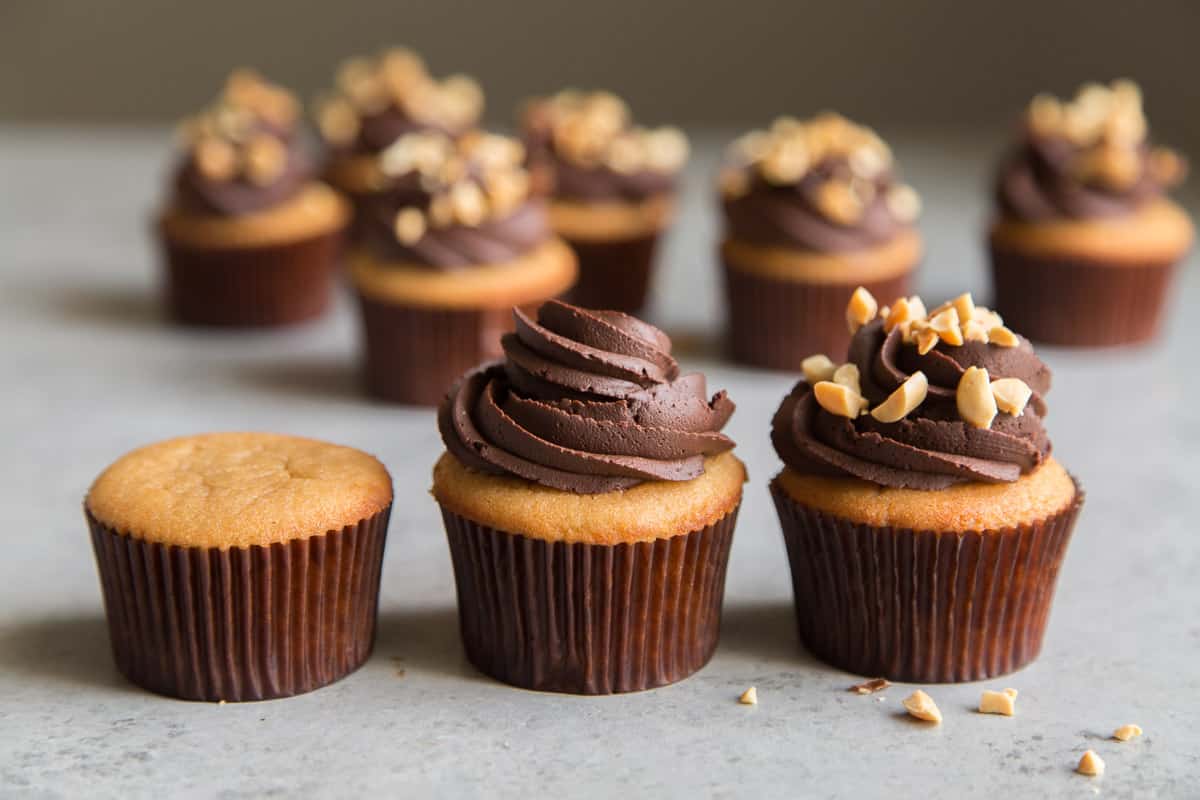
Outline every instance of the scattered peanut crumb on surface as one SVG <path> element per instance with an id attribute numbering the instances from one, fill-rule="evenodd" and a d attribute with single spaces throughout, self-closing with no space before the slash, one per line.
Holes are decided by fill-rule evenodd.
<path id="1" fill-rule="evenodd" d="M 853 686 L 849 687 L 848 691 L 860 695 L 867 695 L 876 693 L 885 689 L 891 686 L 890 682 L 883 678 L 875 678 Z"/>
<path id="2" fill-rule="evenodd" d="M 222 706 L 226 705 L 227 701 L 221 698 L 218 702 L 218 706 Z"/>
<path id="3" fill-rule="evenodd" d="M 746 705 L 756 705 L 758 702 L 756 687 L 752 686 L 743 692 L 739 698 L 738 703 Z"/>
<path id="4" fill-rule="evenodd" d="M 1088 776 L 1099 776 L 1103 774 L 1105 766 L 1104 762 L 1094 751 L 1089 749 L 1081 757 L 1076 770 L 1080 774 Z"/>
<path id="5" fill-rule="evenodd" d="M 984 690 L 979 705 L 979 712 L 986 714 L 995 714 L 1009 716 L 1015 716 L 1015 703 L 1018 693 L 1017 689 L 1007 688 L 1002 691 Z"/>
<path id="6" fill-rule="evenodd" d="M 1143 729 L 1136 724 L 1126 724 L 1116 729 L 1111 738 L 1121 741 L 1126 741 L 1143 735 Z"/>
<path id="7" fill-rule="evenodd" d="M 911 716 L 921 720 L 940 724 L 942 720 L 942 714 L 930 696 L 922 690 L 916 690 L 908 697 L 903 700 L 904 707 Z"/>

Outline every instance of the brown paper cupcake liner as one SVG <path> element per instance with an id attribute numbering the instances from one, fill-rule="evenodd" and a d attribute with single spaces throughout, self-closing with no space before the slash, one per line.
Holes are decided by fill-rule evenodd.
<path id="1" fill-rule="evenodd" d="M 183 699 L 205 701 L 249 701 L 285 697 L 311 691 L 348 675 L 364 663 L 373 648 L 383 551 L 391 506 L 358 524 L 307 539 L 246 548 L 183 548 L 138 540 L 111 529 L 86 512 L 99 572 L 114 657 L 118 669 L 132 682 L 154 692 Z"/>
<path id="2" fill-rule="evenodd" d="M 991 257 L 996 309 L 1003 317 L 1007 326 L 1036 342 L 1054 345 L 1094 347 L 1141 343 L 1155 338 L 1159 332 L 1174 271 L 1174 262 L 1116 265 L 1084 260 L 1050 259 L 1030 256 L 992 244 Z"/>
<path id="3" fill-rule="evenodd" d="M 455 575 L 462 637 L 468 659 L 484 673 L 509 684 L 528 689 L 581 694 L 605 694 L 638 691 L 674 683 L 692 674 L 708 663 L 718 640 L 727 564 L 738 508 L 710 526 L 668 539 L 608 546 L 547 541 L 495 530 L 442 508 Z"/>
<path id="4" fill-rule="evenodd" d="M 844 358 L 849 346 L 850 334 L 845 317 L 845 309 L 852 294 L 859 284 L 819 284 L 774 279 L 744 270 L 726 262 L 725 274 L 728 315 L 728 352 L 733 361 L 748 365 L 781 371 L 801 372 L 801 361 L 811 355 L 822 352 L 837 361 Z M 863 284 L 882 304 L 909 293 L 911 271 L 892 278 Z"/>
<path id="5" fill-rule="evenodd" d="M 364 372 L 366 387 L 370 394 L 387 401 L 413 405 L 437 405 L 457 379 L 482 362 L 501 357 L 500 337 L 515 329 L 512 308 L 455 309 L 398 305 L 359 294 L 365 354 Z M 521 307 L 527 312 L 534 313 L 540 302 Z"/>
<path id="6" fill-rule="evenodd" d="M 579 280 L 568 296 L 569 302 L 586 308 L 636 313 L 645 306 L 659 238 L 657 233 L 632 239 L 603 242 L 567 240 L 575 253 L 579 264 Z"/>
<path id="7" fill-rule="evenodd" d="M 1037 522 L 999 530 L 950 533 L 873 526 L 852 522 L 798 503 L 774 480 L 770 486 L 781 521 L 792 573 L 799 638 L 816 657 L 836 667 L 861 675 L 914 683 L 942 683 L 981 680 L 1012 672 L 1031 662 L 1040 652 L 1059 569 L 1084 496 L 1077 483 L 1075 501 L 1062 511 Z"/>
<path id="8" fill-rule="evenodd" d="M 341 251 L 342 233 L 336 232 L 278 245 L 235 248 L 198 248 L 164 239 L 167 303 L 170 314 L 177 321 L 185 324 L 207 326 L 274 326 L 301 322 L 318 316 L 328 307 L 333 279 Z"/>

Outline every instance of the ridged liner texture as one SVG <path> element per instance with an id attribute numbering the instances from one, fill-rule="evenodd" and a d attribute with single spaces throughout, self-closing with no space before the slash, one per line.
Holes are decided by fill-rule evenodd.
<path id="1" fill-rule="evenodd" d="M 364 375 L 368 392 L 382 400 L 411 405 L 436 406 L 461 376 L 481 363 L 502 356 L 500 337 L 515 328 L 512 308 L 456 309 L 399 305 L 359 295 L 365 356 Z M 527 313 L 534 314 L 540 302 L 522 307 Z"/>
<path id="2" fill-rule="evenodd" d="M 630 239 L 604 242 L 567 240 L 576 255 L 579 265 L 579 279 L 567 298 L 569 302 L 586 308 L 636 313 L 645 307 L 660 235 L 656 234 Z"/>
<path id="3" fill-rule="evenodd" d="M 727 343 L 729 356 L 736 362 L 762 368 L 799 373 L 803 359 L 821 352 L 836 361 L 845 360 L 851 336 L 845 317 L 846 306 L 858 284 L 822 284 L 773 279 L 725 264 L 725 278 L 728 315 Z M 863 284 L 883 304 L 909 294 L 911 271 L 892 278 Z"/>
<path id="4" fill-rule="evenodd" d="M 614 545 L 554 542 L 503 532 L 477 523 L 442 507 L 455 574 L 462 637 L 468 659 L 483 672 L 499 680 L 526 689 L 590 695 L 640 691 L 676 682 L 696 672 L 710 660 L 718 641 L 727 564 L 738 508 L 706 528 L 666 539 Z"/>
<path id="5" fill-rule="evenodd" d="M 996 310 L 1003 316 L 1006 325 L 1036 342 L 1054 345 L 1085 347 L 1099 347 L 1141 343 L 1154 339 L 1160 329 L 1175 268 L 1174 261 L 1131 265 L 1111 265 L 1093 261 L 1039 258 L 1019 253 L 992 244 L 991 258 Z"/>
<path id="6" fill-rule="evenodd" d="M 130 681 L 158 694 L 196 701 L 246 701 L 279 698 L 311 691 L 343 678 L 363 664 L 373 649 L 381 571 L 390 507 L 343 530 L 267 546 L 225 549 L 170 546 L 132 538 L 106 526 L 85 510 L 96 557 L 116 666 Z"/>
<path id="7" fill-rule="evenodd" d="M 343 241 L 342 232 L 336 232 L 278 245 L 246 247 L 198 248 L 164 240 L 166 302 L 171 317 L 180 323 L 199 326 L 250 327 L 280 326 L 305 321 L 321 315 L 328 307 L 335 275 L 338 271 Z"/>
<path id="8" fill-rule="evenodd" d="M 913 683 L 948 683 L 981 680 L 1010 673 L 1030 663 L 1040 651 L 1057 577 L 1084 496 L 1077 483 L 1075 500 L 1062 511 L 1035 523 L 992 531 L 942 532 L 873 526 L 849 521 L 798 503 L 774 480 L 770 486 L 779 515 L 791 567 L 799 636 L 806 648 L 822 661 L 855 674 Z"/>

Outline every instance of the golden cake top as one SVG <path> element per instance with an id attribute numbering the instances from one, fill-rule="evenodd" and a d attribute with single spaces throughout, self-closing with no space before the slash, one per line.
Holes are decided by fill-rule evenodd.
<path id="1" fill-rule="evenodd" d="M 355 449 L 305 438 L 269 433 L 211 433 L 170 439 L 142 447 L 121 457 L 98 477 L 86 496 L 86 508 L 97 520 L 123 534 L 161 544 L 222 549 L 284 542 L 340 530 L 382 511 L 392 500 L 391 478 L 376 458 Z"/>

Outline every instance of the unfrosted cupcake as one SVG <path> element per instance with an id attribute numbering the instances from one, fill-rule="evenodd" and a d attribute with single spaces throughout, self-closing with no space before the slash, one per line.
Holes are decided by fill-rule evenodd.
<path id="1" fill-rule="evenodd" d="M 512 306 L 533 307 L 568 290 L 577 276 L 574 254 L 551 232 L 543 201 L 530 195 L 530 180 L 522 164 L 524 148 L 514 139 L 477 132 L 453 139 L 437 132 L 406 134 L 380 156 L 379 170 L 385 181 L 363 207 L 363 242 L 350 258 L 351 276 L 361 301 L 367 388 L 381 398 L 404 403 L 435 405 L 463 372 L 500 353 L 500 335 L 512 329 Z"/>
<path id="2" fill-rule="evenodd" d="M 688 157 L 687 139 L 676 128 L 645 129 L 634 125 L 625 102 L 610 93 L 566 91 L 529 102 L 522 117 L 530 168 L 538 190 L 548 197 L 550 217 L 554 230 L 574 248 L 580 263 L 580 279 L 570 299 L 584 307 L 636 312 L 645 306 L 658 242 L 673 217 L 679 173 Z"/>
<path id="3" fill-rule="evenodd" d="M 728 311 L 728 345 L 732 358 L 744 364 L 798 372 L 802 359 L 811 352 L 844 353 L 848 340 L 841 313 L 853 290 L 861 285 L 884 298 L 908 294 L 911 276 L 921 256 L 921 241 L 913 225 L 919 212 L 919 199 L 910 186 L 897 182 L 891 149 L 872 131 L 830 112 L 802 122 L 787 117 L 776 120 L 768 130 L 749 133 L 733 143 L 719 182 L 725 226 L 721 255 L 725 270 Z"/>
<path id="4" fill-rule="evenodd" d="M 772 423 L 772 442 L 786 466 L 771 485 L 791 563 L 799 634 L 804 644 L 823 661 L 855 673 L 911 682 L 976 681 L 1016 670 L 1035 658 L 1040 649 L 1057 577 L 1084 494 L 1076 481 L 1053 457 L 1043 422 L 1051 375 L 1026 340 L 1010 331 L 995 313 L 975 305 L 965 294 L 927 314 L 917 298 L 902 298 L 878 312 L 874 299 L 860 288 L 846 311 L 855 331 L 845 365 L 818 354 L 805 360 L 804 376 L 781 405 Z"/>
<path id="5" fill-rule="evenodd" d="M 1091 83 L 1067 103 L 1045 95 L 1036 96 L 1024 114 L 1019 139 L 1000 167 L 996 192 L 996 217 L 989 236 L 997 309 L 1032 339 L 1050 344 L 1085 346 L 1121 345 L 1151 340 L 1159 330 L 1175 266 L 1192 246 L 1193 226 L 1185 212 L 1163 195 L 1166 189 L 1182 181 L 1186 165 L 1175 152 L 1150 145 L 1139 89 L 1129 81 L 1116 81 L 1109 87 Z"/>
<path id="6" fill-rule="evenodd" d="M 361 451 L 308 439 L 265 433 L 216 433 L 170 439 L 140 448 L 121 457 L 96 479 L 83 506 L 91 532 L 116 664 L 132 682 L 158 693 L 191 700 L 238 701 L 271 699 L 312 691 L 356 670 L 370 655 L 374 640 L 380 572 L 392 496 L 391 477 L 377 460 Z"/>
<path id="7" fill-rule="evenodd" d="M 440 80 L 431 76 L 419 56 L 406 48 L 392 48 L 372 57 L 356 57 L 343 62 L 337 73 L 336 88 L 316 103 L 316 120 L 328 151 L 324 178 L 352 200 L 356 213 L 351 238 L 356 241 L 363 232 L 364 212 L 371 195 L 387 183 L 378 168 L 378 155 L 401 137 L 410 133 L 433 131 L 455 138 L 475 128 L 483 111 L 483 95 L 477 83 L 466 75 L 453 75 Z"/>
<path id="8" fill-rule="evenodd" d="M 591 694 L 636 691 L 670 683 L 691 675 L 708 661 L 717 644 L 726 566 L 745 475 L 743 464 L 730 452 L 735 444 L 720 432 L 735 408 L 723 391 L 709 399 L 702 374 L 680 375 L 667 337 L 660 330 L 619 312 L 590 311 L 553 301 L 543 305 L 535 319 L 515 309 L 516 332 L 503 337 L 505 359 L 469 372 L 439 407 L 438 423 L 447 451 L 435 465 L 433 492 L 442 509 L 454 566 L 462 636 L 468 657 L 481 671 L 508 683 L 532 689 Z"/>
<path id="9" fill-rule="evenodd" d="M 288 92 L 267 83 L 250 71 L 233 72 L 216 104 L 182 125 L 183 152 L 171 184 L 171 193 L 156 225 L 164 255 L 167 306 L 174 319 L 189 324 L 247 326 L 288 324 L 318 316 L 326 307 L 350 209 L 332 189 L 314 179 L 312 165 L 300 137 L 297 102 Z"/>

